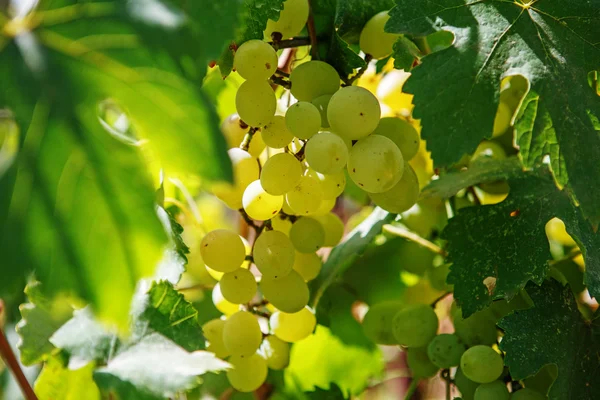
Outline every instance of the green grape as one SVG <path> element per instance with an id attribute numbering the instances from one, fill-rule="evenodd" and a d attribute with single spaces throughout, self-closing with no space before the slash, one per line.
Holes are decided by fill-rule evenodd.
<path id="1" fill-rule="evenodd" d="M 284 116 L 277 115 L 266 125 L 265 125 L 262 131 L 262 139 L 267 146 L 278 149 L 283 148 L 290 144 L 294 137 L 292 133 L 288 130 Z"/>
<path id="2" fill-rule="evenodd" d="M 302 166 L 296 157 L 289 153 L 278 153 L 268 159 L 264 165 L 260 174 L 260 179 L 261 185 L 268 194 L 275 195 L 282 195 L 293 189 L 295 185 L 299 182 L 302 175 Z"/>
<path id="3" fill-rule="evenodd" d="M 274 370 L 281 370 L 288 366 L 289 362 L 290 344 L 273 335 L 269 335 L 264 339 L 259 352 L 266 360 L 268 367 Z"/>
<path id="4" fill-rule="evenodd" d="M 401 213 L 410 209 L 417 202 L 420 192 L 418 178 L 412 167 L 406 162 L 404 162 L 403 173 L 401 179 L 390 189 L 384 192 L 378 193 L 369 193 L 369 196 L 374 203 L 385 210 L 394 213 Z"/>
<path id="5" fill-rule="evenodd" d="M 293 270 L 285 276 L 272 277 L 268 276 L 263 276 L 260 283 L 260 288 L 265 298 L 275 307 L 281 311 L 288 313 L 294 313 L 299 311 L 308 304 L 309 296 L 309 290 L 307 285 L 300 275 Z"/>
<path id="6" fill-rule="evenodd" d="M 402 154 L 396 145 L 389 139 L 380 135 L 373 135 L 359 141 L 355 144 L 350 152 L 347 169 L 352 180 L 363 190 L 370 193 L 381 193 L 392 189 L 402 177 L 404 170 L 404 162 Z"/>
<path id="7" fill-rule="evenodd" d="M 296 272 L 298 272 L 303 279 L 308 282 L 316 278 L 321 270 L 322 265 L 322 261 L 320 257 L 315 253 L 304 253 L 296 252 L 293 268 Z"/>
<path id="8" fill-rule="evenodd" d="M 292 226 L 292 223 L 289 218 L 288 218 L 281 214 L 278 214 L 277 216 L 271 219 L 272 228 L 277 231 L 281 232 L 288 236 L 289 236 L 289 232 Z"/>
<path id="9" fill-rule="evenodd" d="M 225 323 L 225 321 L 221 319 L 214 319 L 205 323 L 202 327 L 203 336 L 208 342 L 206 350 L 215 354 L 219 358 L 223 359 L 229 356 L 230 353 L 225 346 L 223 340 L 223 330 Z"/>
<path id="10" fill-rule="evenodd" d="M 239 305 L 231 303 L 225 299 L 221 292 L 220 283 L 217 283 L 213 289 L 212 294 L 212 301 L 216 308 L 222 313 L 227 316 L 234 314 L 239 311 Z"/>
<path id="11" fill-rule="evenodd" d="M 303 217 L 294 222 L 290 231 L 290 239 L 297 251 L 304 253 L 313 253 L 323 246 L 325 242 L 325 230 L 322 224 L 315 219 L 310 217 Z"/>
<path id="12" fill-rule="evenodd" d="M 274 216 L 281 210 L 283 203 L 283 196 L 273 196 L 265 191 L 262 186 L 260 180 L 256 180 L 247 186 L 244 192 L 242 200 L 244 210 L 253 219 L 262 221 L 270 219 Z"/>
<path id="13" fill-rule="evenodd" d="M 323 245 L 325 247 L 333 247 L 337 245 L 341 240 L 343 236 L 345 226 L 343 222 L 336 214 L 331 213 L 327 213 L 323 215 L 315 216 L 313 217 L 323 226 L 325 234 L 325 239 Z"/>
<path id="14" fill-rule="evenodd" d="M 429 199 L 419 202 L 402 214 L 402 223 L 408 227 L 411 230 L 423 237 L 430 237 L 433 231 L 436 230 L 440 231 L 447 225 L 447 216 L 444 202 L 439 199 Z"/>
<path id="15" fill-rule="evenodd" d="M 230 272 L 239 268 L 245 259 L 245 248 L 242 240 L 238 234 L 224 229 L 220 229 L 209 232 L 202 240 L 200 246 L 200 254 L 205 264 L 212 269 L 221 272 Z"/>
<path id="16" fill-rule="evenodd" d="M 262 340 L 262 335 L 257 318 L 251 313 L 244 311 L 238 311 L 226 319 L 223 329 L 223 339 L 225 346 L 229 352 L 233 355 L 249 356 L 255 353 L 259 347 Z"/>
<path id="17" fill-rule="evenodd" d="M 411 160 L 418 153 L 420 142 L 419 135 L 416 129 L 408 122 L 399 118 L 391 117 L 385 117 L 380 120 L 378 125 L 373 134 L 385 136 L 391 140 L 397 145 L 401 152 L 405 161 Z"/>
<path id="18" fill-rule="evenodd" d="M 309 168 L 305 171 L 305 175 L 315 179 L 320 182 L 323 193 L 323 200 L 330 200 L 335 199 L 342 194 L 346 185 L 346 175 L 344 171 L 339 172 L 334 174 L 323 174 L 313 170 Z"/>
<path id="19" fill-rule="evenodd" d="M 299 101 L 288 108 L 285 115 L 286 125 L 289 131 L 295 136 L 301 139 L 308 139 L 315 135 L 319 131 L 321 124 L 321 117 L 319 111 L 311 102 Z"/>
<path id="20" fill-rule="evenodd" d="M 462 318 L 460 308 L 454 314 L 454 322 L 455 332 L 459 337 L 467 346 L 482 345 L 491 345 L 495 343 L 498 335 L 494 319 L 491 312 L 487 310 L 480 311 L 470 316 L 466 319 Z"/>
<path id="21" fill-rule="evenodd" d="M 323 215 L 325 214 L 332 211 L 335 206 L 336 202 L 336 199 L 324 199 L 318 209 L 314 212 L 308 215 L 317 216 Z"/>
<path id="22" fill-rule="evenodd" d="M 259 166 L 257 160 L 247 152 L 239 148 L 230 148 L 228 154 L 232 163 L 234 175 L 234 181 L 233 185 L 228 183 L 221 182 L 214 184 L 211 188 L 212 192 L 229 207 L 235 210 L 242 208 L 242 198 L 244 190 L 248 184 L 259 178 Z"/>
<path id="23" fill-rule="evenodd" d="M 429 344 L 427 348 L 427 353 L 429 358 L 434 364 L 443 369 L 458 366 L 462 355 L 466 349 L 465 345 L 460 340 L 456 334 L 439 334 Z"/>
<path id="24" fill-rule="evenodd" d="M 272 76 L 276 71 L 278 64 L 278 57 L 276 52 L 271 45 L 260 40 L 253 39 L 244 43 L 236 50 L 234 58 L 234 67 L 241 77 L 248 80 L 264 81 Z"/>
<path id="25" fill-rule="evenodd" d="M 309 61 L 294 68 L 290 76 L 290 80 L 292 85 L 291 90 L 292 95 L 300 101 L 312 101 L 318 97 L 325 95 L 331 95 L 340 89 L 340 78 L 336 70 L 330 65 L 321 61 Z"/>
<path id="26" fill-rule="evenodd" d="M 257 289 L 257 284 L 254 275 L 247 269 L 243 268 L 239 268 L 232 272 L 225 273 L 222 277 L 219 283 L 223 297 L 231 303 L 238 304 L 248 303 L 255 296 Z"/>
<path id="27" fill-rule="evenodd" d="M 252 392 L 258 389 L 266 380 L 268 372 L 267 361 L 258 354 L 252 354 L 246 356 L 238 355 L 234 355 L 227 360 L 231 364 L 232 368 L 227 370 L 226 374 L 229 382 L 233 388 L 240 392 Z"/>
<path id="28" fill-rule="evenodd" d="M 248 125 L 256 127 L 261 127 L 266 125 L 273 119 L 276 109 L 277 104 L 275 93 L 267 81 L 245 81 L 237 90 L 235 102 L 237 111 L 241 119 Z"/>
<path id="29" fill-rule="evenodd" d="M 288 313 L 279 311 L 272 314 L 269 321 L 270 326 L 275 336 L 286 342 L 290 342 L 291 343 L 299 341 L 309 336 L 314 331 L 316 324 L 316 318 L 313 312 L 308 307 L 304 307 L 300 311 L 293 313 Z"/>
<path id="30" fill-rule="evenodd" d="M 524 386 L 530 391 L 534 391 L 540 394 L 544 394 L 548 393 L 551 387 L 556 379 L 558 375 L 558 367 L 554 364 L 546 364 L 534 375 L 524 379 L 523 382 Z"/>
<path id="31" fill-rule="evenodd" d="M 398 311 L 402 309 L 404 305 L 402 303 L 394 301 L 389 301 L 376 304 L 369 308 L 362 321 L 362 325 L 365 335 L 375 343 L 386 345 L 392 345 L 397 344 L 397 341 L 393 334 L 392 323 L 394 317 Z"/>
<path id="32" fill-rule="evenodd" d="M 277 277 L 287 275 L 292 269 L 294 263 L 295 251 L 291 241 L 285 234 L 276 230 L 264 231 L 259 235 L 254 244 L 253 254 L 254 262 L 259 270 L 264 276 Z"/>
<path id="33" fill-rule="evenodd" d="M 478 388 L 480 384 L 472 381 L 466 377 L 459 367 L 455 374 L 454 381 L 455 385 L 461 393 L 463 400 L 473 400 L 476 389 Z"/>
<path id="34" fill-rule="evenodd" d="M 423 304 L 415 304 L 407 307 L 397 312 L 393 320 L 393 332 L 398 344 L 408 347 L 420 347 L 425 346 L 435 337 L 438 327 L 438 318 L 431 306 Z"/>
<path id="35" fill-rule="evenodd" d="M 275 32 L 281 33 L 283 39 L 290 38 L 299 34 L 306 23 L 309 15 L 309 5 L 308 0 L 286 0 L 283 4 L 283 9 L 279 14 L 279 19 L 276 21 L 269 19 L 264 33 L 264 41 L 272 41 L 271 34 Z"/>
<path id="36" fill-rule="evenodd" d="M 238 114 L 232 114 L 224 120 L 221 126 L 221 130 L 225 138 L 229 148 L 239 148 L 243 140 L 249 129 L 248 125 L 242 122 Z M 252 140 L 249 147 L 248 152 L 252 157 L 259 157 L 262 152 L 265 148 L 265 143 L 262 139 L 261 132 L 257 131 L 253 136 Z"/>
<path id="37" fill-rule="evenodd" d="M 329 102 L 332 96 L 331 94 L 327 94 L 318 97 L 312 100 L 311 102 L 319 111 L 321 115 L 321 128 L 329 128 L 329 123 L 327 117 L 327 110 Z"/>
<path id="38" fill-rule="evenodd" d="M 503 147 L 497 143 L 492 141 L 482 141 L 478 146 L 473 155 L 471 159 L 471 162 L 481 158 L 487 158 L 499 160 L 502 160 L 506 158 L 506 153 Z"/>
<path id="39" fill-rule="evenodd" d="M 292 190 L 286 193 L 286 200 L 294 214 L 301 215 L 306 215 L 317 211 L 321 205 L 323 198 L 323 190 L 319 181 L 309 176 L 302 176 L 300 180 Z"/>
<path id="40" fill-rule="evenodd" d="M 315 135 L 307 142 L 305 152 L 306 160 L 312 169 L 324 174 L 329 174 L 340 173 L 345 166 L 348 158 L 348 149 L 341 137 L 330 132 L 323 131 Z"/>
<path id="41" fill-rule="evenodd" d="M 500 102 L 498 106 L 497 112 L 495 118 L 493 128 L 493 137 L 495 138 L 500 136 L 510 127 L 512 118 L 512 111 L 508 105 L 504 102 Z"/>
<path id="42" fill-rule="evenodd" d="M 412 347 L 407 349 L 407 364 L 413 374 L 413 378 L 429 378 L 435 376 L 440 369 L 430 361 L 427 355 L 427 351 L 425 347 Z"/>
<path id="43" fill-rule="evenodd" d="M 490 383 L 486 383 L 479 385 L 475 392 L 474 396 L 474 400 L 509 400 L 510 395 L 505 383 L 499 380 L 497 380 Z"/>
<path id="44" fill-rule="evenodd" d="M 372 17 L 363 28 L 360 35 L 359 44 L 360 48 L 365 54 L 369 54 L 375 59 L 382 59 L 392 54 L 393 49 L 393 45 L 400 36 L 401 35 L 384 32 L 384 28 L 386 23 L 389 19 L 388 11 L 382 11 Z"/>
<path id="45" fill-rule="evenodd" d="M 461 357 L 460 367 L 465 376 L 471 380 L 478 383 L 487 383 L 492 382 L 500 377 L 503 371 L 503 361 L 500 355 L 495 350 L 488 346 L 482 345 L 476 345 L 466 350 Z"/>
<path id="46" fill-rule="evenodd" d="M 426 275 L 432 287 L 437 290 L 444 291 L 452 291 L 453 285 L 447 284 L 446 281 L 448 274 L 450 270 L 450 264 L 444 264 L 437 267 L 433 266 L 426 270 Z"/>
<path id="47" fill-rule="evenodd" d="M 284 196 L 284 202 L 282 208 L 282 212 L 288 215 L 294 216 L 296 213 L 295 211 L 291 209 L 287 200 L 287 196 Z"/>
<path id="48" fill-rule="evenodd" d="M 510 397 L 510 400 L 546 400 L 547 398 L 548 397 L 540 393 L 529 388 L 523 388 L 515 392 L 514 391 Z"/>
<path id="49" fill-rule="evenodd" d="M 328 119 L 331 129 L 345 139 L 356 140 L 364 138 L 373 132 L 376 128 L 379 122 L 381 111 L 380 105 L 377 99 L 371 92 L 364 88 L 356 86 L 347 86 L 337 91 L 330 100 L 327 112 Z"/>

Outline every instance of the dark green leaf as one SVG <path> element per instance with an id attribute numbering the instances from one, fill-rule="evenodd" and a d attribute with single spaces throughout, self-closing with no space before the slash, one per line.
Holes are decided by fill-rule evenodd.
<path id="1" fill-rule="evenodd" d="M 371 0 L 367 1 L 361 0 L 337 0 L 337 8 L 335 16 L 335 24 L 338 33 L 342 38 L 350 43 L 357 43 L 361 32 L 364 26 L 368 21 L 372 17 L 379 12 L 388 10 L 392 8 L 394 4 L 394 0 Z"/>
<path id="2" fill-rule="evenodd" d="M 328 48 L 322 47 L 320 52 L 322 57 L 321 58 L 335 68 L 341 76 L 346 77 L 353 74 L 355 70 L 366 66 L 365 61 L 333 30 Z"/>
<path id="3" fill-rule="evenodd" d="M 422 56 L 421 52 L 415 43 L 409 39 L 403 36 L 400 36 L 393 46 L 394 52 L 394 68 L 409 71 L 411 70 L 413 65 L 414 61 Z"/>
<path id="4" fill-rule="evenodd" d="M 331 384 L 329 389 L 325 390 L 318 387 L 312 392 L 306 393 L 307 398 L 313 400 L 341 400 L 346 398 L 346 397 L 340 387 L 335 384 Z"/>
<path id="5" fill-rule="evenodd" d="M 34 390 L 39 400 L 100 400 L 100 393 L 92 377 L 95 364 L 91 363 L 78 369 L 70 369 L 63 365 L 59 359 L 55 358 L 50 358 L 45 364 L 35 383 Z"/>

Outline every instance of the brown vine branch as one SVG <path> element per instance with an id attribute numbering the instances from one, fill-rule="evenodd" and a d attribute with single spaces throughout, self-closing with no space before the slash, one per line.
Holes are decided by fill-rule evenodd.
<path id="1" fill-rule="evenodd" d="M 244 137 L 244 138 L 241 144 L 240 143 L 240 148 L 245 151 L 248 151 L 251 141 L 254 135 L 254 134 L 260 129 L 255 127 L 251 127 Z"/>
<path id="2" fill-rule="evenodd" d="M 354 75 L 348 79 L 346 79 L 344 84 L 349 87 L 354 82 L 364 75 L 364 74 L 368 68 L 369 64 L 372 60 L 373 58 L 370 54 L 366 54 L 364 60 L 366 64 L 357 71 L 355 75 Z"/>
<path id="3" fill-rule="evenodd" d="M 275 73 L 278 75 L 280 75 L 284 77 L 288 78 L 290 77 L 290 73 L 289 73 L 278 68 Z"/>
<path id="4" fill-rule="evenodd" d="M 243 208 L 241 208 L 238 210 L 244 220 L 248 226 L 252 227 L 257 233 L 261 231 L 263 229 L 257 225 L 256 224 L 254 220 L 252 220 Z"/>
<path id="5" fill-rule="evenodd" d="M 303 161 L 305 157 L 305 152 L 306 144 L 307 142 L 305 141 L 299 151 L 294 154 L 294 155 L 299 161 Z"/>
<path id="6" fill-rule="evenodd" d="M 283 40 L 270 42 L 271 46 L 276 50 L 288 48 L 293 48 L 310 45 L 312 44 L 310 37 L 294 37 L 294 38 Z"/>
<path id="7" fill-rule="evenodd" d="M 394 235 L 401 237 L 414 242 L 427 249 L 435 253 L 446 257 L 447 253 L 445 250 L 428 240 L 423 238 L 414 232 L 402 227 L 389 224 L 383 225 L 383 230 Z"/>
<path id="8" fill-rule="evenodd" d="M 291 82 L 283 77 L 279 76 L 273 75 L 270 79 L 271 82 L 277 85 L 279 85 L 289 90 L 290 88 L 291 90 Z"/>
<path id="9" fill-rule="evenodd" d="M 308 0 L 309 8 L 309 14 L 307 22 L 307 29 L 309 34 L 311 49 L 311 56 L 314 61 L 319 59 L 317 43 L 317 38 L 315 24 L 314 19 L 313 8 L 310 0 Z"/>

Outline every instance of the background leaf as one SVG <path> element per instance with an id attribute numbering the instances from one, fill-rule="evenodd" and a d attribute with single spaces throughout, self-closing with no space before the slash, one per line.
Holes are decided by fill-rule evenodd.
<path id="1" fill-rule="evenodd" d="M 61 361 L 56 358 L 50 358 L 42 370 L 35 383 L 34 390 L 39 400 L 54 400 L 58 399 L 65 400 L 100 400 L 100 393 L 98 388 L 94 382 L 92 376 L 95 365 L 91 363 L 81 368 L 75 370 L 69 369 L 62 365 Z"/>

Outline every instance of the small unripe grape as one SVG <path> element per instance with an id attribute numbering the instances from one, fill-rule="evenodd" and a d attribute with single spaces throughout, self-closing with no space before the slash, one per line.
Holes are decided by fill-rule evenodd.
<path id="1" fill-rule="evenodd" d="M 222 359 L 228 357 L 230 353 L 225 346 L 223 340 L 223 330 L 225 323 L 225 321 L 221 319 L 214 319 L 205 323 L 202 327 L 202 331 L 205 338 L 208 342 L 206 350 L 212 352 L 218 357 Z"/>
<path id="2" fill-rule="evenodd" d="M 509 393 L 505 383 L 499 380 L 497 380 L 490 383 L 485 383 L 480 385 L 476 390 L 474 396 L 474 400 L 509 400 L 511 397 Z"/>
<path id="3" fill-rule="evenodd" d="M 238 89 L 236 96 L 236 110 L 242 120 L 247 124 L 254 127 L 259 127 L 267 125 L 274 117 L 276 109 L 276 98 L 275 93 L 267 81 L 245 81 Z"/>
<path id="4" fill-rule="evenodd" d="M 261 185 L 268 194 L 275 195 L 282 195 L 293 189 L 296 184 L 300 181 L 302 174 L 302 166 L 296 157 L 288 153 L 278 153 L 269 158 L 264 165 L 260 175 L 260 179 Z"/>
<path id="5" fill-rule="evenodd" d="M 321 124 L 321 117 L 317 108 L 310 102 L 299 101 L 288 108 L 285 117 L 287 127 L 293 135 L 301 139 L 309 139 L 319 131 Z"/>
<path id="6" fill-rule="evenodd" d="M 316 318 L 313 312 L 309 308 L 305 307 L 299 311 L 294 313 L 276 312 L 271 315 L 269 323 L 274 334 L 281 339 L 287 342 L 297 342 L 309 336 L 314 331 L 316 324 Z"/>
<path id="7" fill-rule="evenodd" d="M 220 229 L 209 232 L 202 240 L 200 246 L 200 254 L 205 264 L 212 269 L 222 272 L 230 272 L 239 268 L 245 259 L 245 249 L 242 240 L 238 234 L 224 229 Z"/>
<path id="8" fill-rule="evenodd" d="M 325 131 L 315 135 L 307 142 L 305 152 L 306 160 L 311 168 L 323 174 L 332 174 L 341 172 L 346 164 L 348 157 L 348 149 L 342 138 L 330 132 Z"/>
<path id="9" fill-rule="evenodd" d="M 418 132 L 410 123 L 399 118 L 387 117 L 381 119 L 373 134 L 387 137 L 397 145 L 401 152 L 405 161 L 411 160 L 418 152 L 420 140 Z"/>
<path id="10" fill-rule="evenodd" d="M 454 320 L 455 333 L 458 335 L 462 342 L 468 346 L 483 345 L 491 345 L 495 343 L 498 335 L 495 320 L 485 311 L 480 311 L 470 316 L 466 319 L 462 318 L 460 309 L 456 309 L 458 310 L 453 314 Z"/>
<path id="11" fill-rule="evenodd" d="M 412 167 L 405 161 L 401 179 L 390 189 L 384 192 L 378 193 L 369 193 L 369 196 L 374 203 L 386 211 L 393 213 L 401 213 L 410 209 L 417 202 L 420 193 L 419 188 L 419 184 L 417 176 Z"/>
<path id="12" fill-rule="evenodd" d="M 309 15 L 309 5 L 308 0 L 286 0 L 283 4 L 283 9 L 279 15 L 279 19 L 276 21 L 269 19 L 264 33 L 264 40 L 271 41 L 271 34 L 275 32 L 281 33 L 283 39 L 290 38 L 298 35 L 306 23 Z"/>
<path id="13" fill-rule="evenodd" d="M 229 358 L 228 361 L 232 366 L 232 368 L 227 370 L 227 378 L 233 388 L 241 392 L 252 392 L 258 389 L 266 380 L 268 372 L 267 362 L 264 358 L 257 354 L 246 355 L 248 356 L 236 355 Z"/>
<path id="14" fill-rule="evenodd" d="M 371 18 L 363 28 L 360 35 L 359 44 L 360 48 L 365 54 L 369 54 L 375 59 L 382 59 L 392 54 L 394 44 L 400 35 L 385 32 L 384 29 L 386 23 L 389 19 L 388 11 L 382 11 Z"/>
<path id="15" fill-rule="evenodd" d="M 397 341 L 393 334 L 393 319 L 397 312 L 405 306 L 401 303 L 393 301 L 389 301 L 376 304 L 369 308 L 363 319 L 362 324 L 363 330 L 366 336 L 374 342 L 378 344 L 389 345 L 397 344 Z"/>
<path id="16" fill-rule="evenodd" d="M 336 214 L 332 213 L 327 213 L 325 214 L 312 217 L 315 219 L 323 226 L 325 234 L 325 239 L 323 245 L 325 247 L 332 247 L 337 245 L 342 239 L 345 227 L 343 222 Z"/>
<path id="17" fill-rule="evenodd" d="M 239 304 L 248 303 L 255 296 L 257 289 L 257 284 L 254 275 L 248 269 L 240 268 L 232 272 L 229 272 L 223 275 L 220 281 L 221 292 L 228 301 L 235 304 Z"/>
<path id="18" fill-rule="evenodd" d="M 334 174 L 323 174 L 313 170 L 309 168 L 305 171 L 305 175 L 311 177 L 320 182 L 323 193 L 323 199 L 328 200 L 335 199 L 342 194 L 346 185 L 346 175 L 344 171 L 339 172 Z"/>
<path id="19" fill-rule="evenodd" d="M 292 190 L 286 193 L 286 201 L 294 213 L 300 215 L 306 215 L 314 212 L 318 210 L 321 204 L 323 197 L 323 191 L 320 182 L 309 176 L 302 176 L 300 180 Z"/>
<path id="20" fill-rule="evenodd" d="M 290 345 L 286 342 L 278 338 L 277 336 L 270 335 L 264 339 L 259 351 L 259 352 L 266 360 L 268 367 L 274 370 L 281 370 L 288 366 L 289 362 Z"/>
<path id="21" fill-rule="evenodd" d="M 330 65 L 321 61 L 309 61 L 294 68 L 290 76 L 290 80 L 292 84 L 291 91 L 292 95 L 300 101 L 312 101 L 317 98 L 324 95 L 331 95 L 340 89 L 340 77 L 336 70 Z"/>
<path id="22" fill-rule="evenodd" d="M 428 356 L 431 361 L 440 368 L 448 368 L 458 366 L 462 355 L 466 349 L 465 345 L 460 340 L 456 334 L 439 334 L 429 344 L 427 348 Z"/>
<path id="23" fill-rule="evenodd" d="M 426 347 L 410 347 L 407 351 L 407 363 L 412 373 L 414 378 L 429 378 L 435 376 L 439 370 L 439 368 L 431 362 L 431 361 L 428 357 Z"/>
<path id="24" fill-rule="evenodd" d="M 239 74 L 245 79 L 250 80 L 259 80 L 263 81 L 271 77 L 276 71 L 278 63 L 278 58 L 276 52 L 271 45 L 260 40 L 249 40 L 241 45 L 236 51 L 234 59 L 234 67 Z"/>
<path id="25" fill-rule="evenodd" d="M 421 347 L 425 346 L 435 337 L 438 327 L 438 319 L 433 309 L 429 305 L 423 304 L 415 304 L 407 307 L 399 311 L 395 316 L 393 320 L 393 332 L 396 339 L 399 344 L 408 347 Z"/>
<path id="26" fill-rule="evenodd" d="M 482 345 L 477 345 L 466 350 L 461 357 L 460 368 L 466 377 L 475 382 L 482 383 L 487 383 L 492 382 L 500 377 L 503 371 L 503 361 L 500 355 L 495 350 L 488 346 Z"/>
<path id="27" fill-rule="evenodd" d="M 459 367 L 455 373 L 454 380 L 455 384 L 461 393 L 464 399 L 473 399 L 475 391 L 479 387 L 479 383 L 474 382 L 466 377 L 463 373 Z"/>
<path id="28" fill-rule="evenodd" d="M 223 328 L 223 339 L 225 346 L 230 352 L 233 355 L 249 356 L 254 354 L 259 347 L 262 340 L 262 334 L 256 317 L 251 313 L 244 311 L 240 311 L 228 317 Z"/>
<path id="29" fill-rule="evenodd" d="M 303 279 L 308 282 L 316 278 L 321 270 L 322 265 L 322 261 L 320 257 L 315 253 L 306 253 L 296 252 L 294 262 L 293 269 L 300 274 Z"/>
<path id="30" fill-rule="evenodd" d="M 286 275 L 281 277 L 273 277 L 263 276 L 260 283 L 260 289 L 266 299 L 275 307 L 281 311 L 289 313 L 294 313 L 299 311 L 308 304 L 309 296 L 309 290 L 307 285 L 300 275 L 293 270 Z"/>
<path id="31" fill-rule="evenodd" d="M 452 291 L 452 285 L 445 283 L 450 270 L 450 264 L 444 264 L 433 268 L 433 266 L 426 270 L 426 276 L 430 283 L 432 288 L 442 291 Z"/>
<path id="32" fill-rule="evenodd" d="M 294 138 L 292 133 L 288 129 L 285 121 L 285 117 L 277 115 L 266 125 L 265 125 L 262 131 L 262 138 L 265 144 L 270 147 L 278 149 L 283 148 L 289 144 Z"/>
<path id="33" fill-rule="evenodd" d="M 381 108 L 379 102 L 375 96 L 366 89 L 356 86 L 347 86 L 337 91 L 330 100 L 327 111 L 328 119 L 331 129 L 344 138 L 352 140 L 359 140 L 371 134 L 376 128 L 379 122 L 381 113 Z"/>
<path id="34" fill-rule="evenodd" d="M 491 141 L 482 141 L 478 146 L 475 151 L 471 159 L 471 162 L 481 158 L 487 158 L 492 159 L 501 160 L 506 158 L 506 153 L 503 147 L 499 144 L 495 142 Z"/>
<path id="35" fill-rule="evenodd" d="M 385 192 L 393 188 L 402 177 L 404 170 L 404 159 L 398 147 L 388 138 L 380 135 L 373 135 L 358 141 L 351 150 L 348 162 L 348 172 L 353 181 L 363 190 L 370 193 L 380 193 Z"/>
<path id="36" fill-rule="evenodd" d="M 253 255 L 256 266 L 264 276 L 285 276 L 291 271 L 294 264 L 295 252 L 293 244 L 285 234 L 276 230 L 262 232 L 255 241 Z"/>
<path id="37" fill-rule="evenodd" d="M 328 105 L 332 95 L 328 94 L 327 95 L 323 95 L 316 98 L 312 100 L 312 104 L 318 109 L 321 115 L 321 128 L 329 128 L 329 123 L 327 119 L 327 111 Z"/>
<path id="38" fill-rule="evenodd" d="M 325 230 L 322 224 L 315 219 L 310 217 L 303 217 L 294 222 L 290 231 L 290 239 L 296 249 L 297 250 L 302 253 L 313 253 L 323 246 L 325 242 Z"/>
<path id="39" fill-rule="evenodd" d="M 283 196 L 274 196 L 268 193 L 262 188 L 260 180 L 258 180 L 251 183 L 244 192 L 242 200 L 244 209 L 249 216 L 254 219 L 263 221 L 271 218 L 277 214 L 280 211 L 283 204 Z"/>

